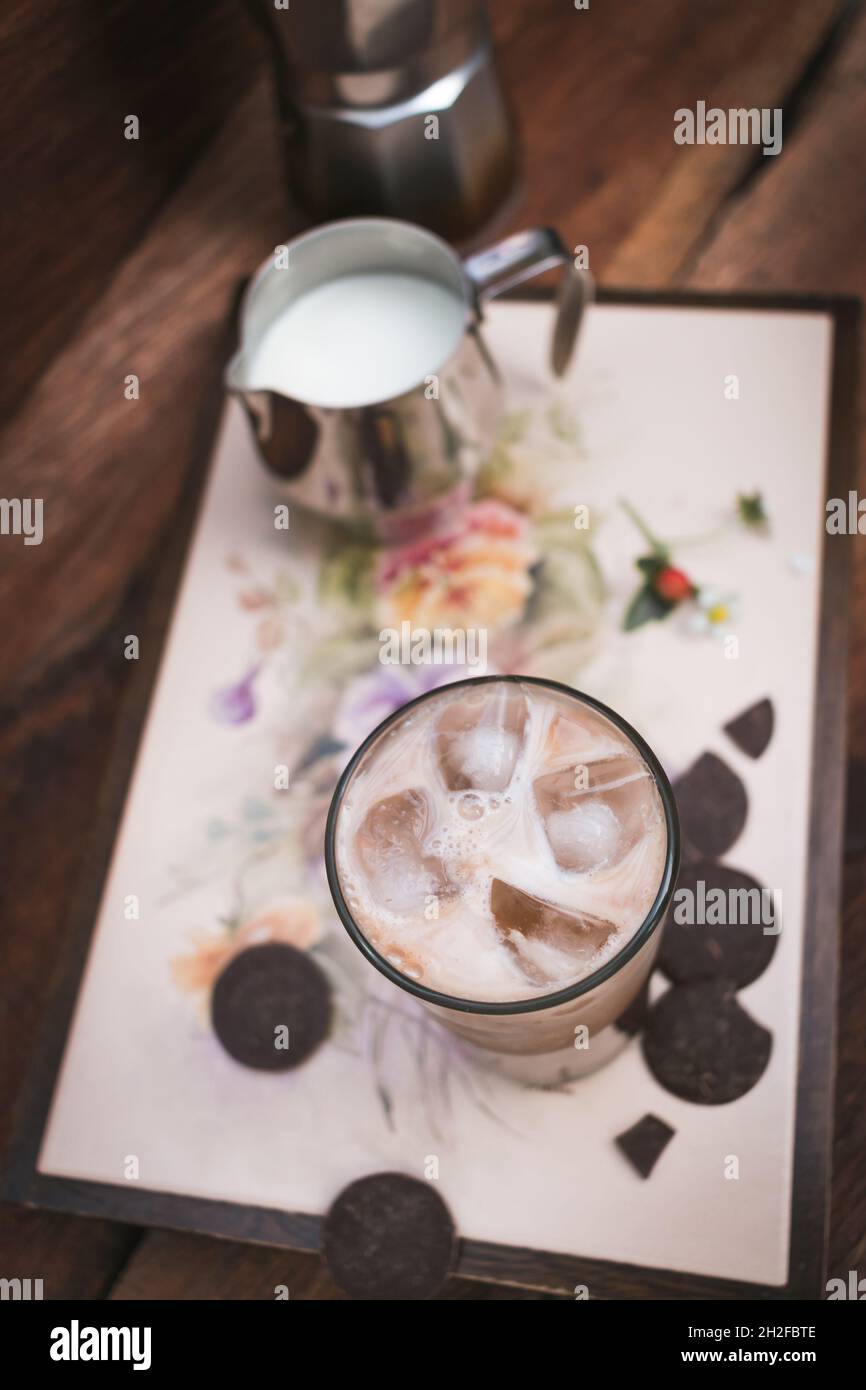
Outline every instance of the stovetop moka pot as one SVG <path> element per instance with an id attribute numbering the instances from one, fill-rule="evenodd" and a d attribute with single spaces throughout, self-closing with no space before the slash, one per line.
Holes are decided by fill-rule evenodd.
<path id="1" fill-rule="evenodd" d="M 384 214 L 420 223 L 454 241 L 466 241 L 488 221 L 512 188 L 516 166 L 515 139 L 495 68 L 487 12 L 480 0 L 293 0 L 282 7 L 273 0 L 245 0 L 270 43 L 275 70 L 279 113 L 290 184 L 297 202 L 316 220 L 363 214 Z"/>

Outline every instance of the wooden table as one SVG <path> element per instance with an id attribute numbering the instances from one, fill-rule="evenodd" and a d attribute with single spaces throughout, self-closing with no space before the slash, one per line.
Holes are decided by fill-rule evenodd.
<path id="1" fill-rule="evenodd" d="M 35 367 L 22 348 L 21 389 L 2 429 L 3 495 L 45 498 L 45 542 L 27 549 L 0 544 L 0 610 L 4 614 L 0 682 L 0 800 L 3 1010 L 0 1038 L 0 1142 L 9 1136 L 12 1108 L 49 995 L 64 932 L 64 914 L 81 862 L 112 742 L 112 726 L 131 673 L 123 654 L 125 634 L 142 633 L 160 559 L 177 523 L 183 480 L 210 425 L 236 287 L 269 250 L 304 224 L 282 190 L 267 76 L 255 51 L 230 89 L 232 108 L 216 131 L 206 120 L 197 137 L 204 147 L 141 207 L 136 236 L 106 245 L 98 218 L 106 199 L 93 184 L 93 258 L 80 255 L 71 292 L 76 312 L 46 309 L 20 337 L 41 344 Z M 585 243 L 602 284 L 866 294 L 866 182 L 862 177 L 866 119 L 866 16 L 863 5 L 827 0 L 741 0 L 697 5 L 691 0 L 620 0 L 578 12 L 561 0 L 491 0 L 501 67 L 523 134 L 524 187 L 511 226 L 551 223 L 570 245 Z M 46 1298 L 272 1298 L 275 1284 L 288 1284 L 293 1299 L 340 1297 L 317 1258 L 8 1207 L 0 1208 L 0 1274 L 43 1277 Z M 866 619 L 864 541 L 855 551 L 849 706 L 852 765 L 841 989 L 830 1275 L 866 1270 L 866 938 L 859 924 L 866 900 L 866 653 L 855 640 Z M 702 98 L 711 106 L 784 107 L 784 150 L 769 159 L 750 146 L 678 147 L 673 142 L 673 112 Z M 446 1298 L 531 1297 L 454 1279 Z M 123 379 L 132 372 L 142 381 L 139 400 L 125 400 Z M 57 266 L 45 270 L 56 300 Z M 35 217 L 42 193 L 30 192 Z"/>

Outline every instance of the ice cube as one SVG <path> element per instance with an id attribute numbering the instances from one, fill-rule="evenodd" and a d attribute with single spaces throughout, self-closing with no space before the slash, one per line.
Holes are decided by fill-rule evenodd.
<path id="1" fill-rule="evenodd" d="M 630 745 L 608 719 L 585 706 L 567 714 L 559 713 L 552 720 L 541 751 L 545 767 L 552 771 L 609 758 L 630 750 Z"/>
<path id="2" fill-rule="evenodd" d="M 528 980 L 535 984 L 549 984 L 559 981 L 566 982 L 577 977 L 616 931 L 614 925 L 590 914 L 556 906 L 495 878 L 491 886 L 490 905 L 497 932 L 504 945 L 513 953 Z"/>
<path id="3" fill-rule="evenodd" d="M 493 688 L 477 687 L 451 700 L 437 722 L 435 735 L 438 758 L 446 786 L 452 791 L 471 790 L 491 792 L 504 791 L 510 783 L 522 748 L 528 714 L 525 696 L 519 686 L 503 683 Z"/>
<path id="4" fill-rule="evenodd" d="M 423 849 L 432 829 L 431 804 L 425 792 L 418 789 L 408 789 L 381 800 L 370 808 L 357 831 L 357 851 L 371 890 L 382 907 L 397 914 L 414 913 L 423 914 L 425 908 L 451 895 L 454 890 L 440 858 Z"/>
<path id="5" fill-rule="evenodd" d="M 536 778 L 532 787 L 554 857 L 561 868 L 579 872 L 611 867 L 619 863 L 651 827 L 657 813 L 654 783 L 644 763 L 634 755 L 624 754 L 574 766 Z"/>

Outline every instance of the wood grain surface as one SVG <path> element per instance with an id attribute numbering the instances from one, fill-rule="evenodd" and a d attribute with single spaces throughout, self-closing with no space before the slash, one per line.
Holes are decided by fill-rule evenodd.
<path id="1" fill-rule="evenodd" d="M 249 85 L 264 53 L 237 0 L 207 0 L 202 4 L 177 5 L 176 1 L 95 0 L 7 0 L 0 17 L 0 80 L 3 84 L 5 136 L 0 146 L 4 256 L 0 262 L 0 353 L 5 366 L 0 381 L 0 416 L 15 409 L 44 368 L 47 357 L 58 349 L 102 292 L 110 275 L 146 230 L 149 221 Z M 129 114 L 139 119 L 139 140 L 126 139 L 124 121 Z"/>
<path id="2" fill-rule="evenodd" d="M 0 1037 L 0 1142 L 8 1135 L 9 1118 L 62 946 L 65 908 L 80 867 L 110 749 L 112 724 L 131 673 L 123 657 L 123 635 L 141 631 L 159 559 L 179 523 L 183 482 L 209 417 L 238 284 L 272 248 L 305 222 L 283 193 L 268 80 L 255 74 L 257 55 L 227 3 L 198 43 L 185 29 L 208 73 L 224 72 L 236 46 L 239 60 L 231 78 L 185 82 L 185 63 L 148 64 L 148 99 L 163 104 L 167 125 L 132 177 L 120 165 L 129 152 L 95 136 L 90 106 L 113 110 L 103 84 L 119 83 L 119 105 L 131 107 L 129 59 L 79 69 L 95 90 L 85 102 L 72 70 L 93 10 L 82 1 L 63 8 L 69 71 L 64 78 L 69 118 L 89 150 L 74 169 L 74 139 L 57 156 L 62 178 L 7 152 L 17 138 L 42 153 L 57 136 L 57 112 L 37 93 L 45 35 L 33 34 L 22 3 L 0 22 L 0 39 L 37 85 L 7 131 L 4 171 L 26 198 L 12 237 L 20 243 L 2 274 L 7 358 L 17 359 L 0 444 L 3 495 L 45 498 L 45 540 L 38 548 L 0 537 L 0 746 L 5 774 L 0 785 L 0 973 L 5 983 Z M 556 0 L 492 0 L 500 63 L 521 130 L 524 175 L 509 225 L 555 224 L 568 244 L 586 243 L 594 270 L 604 284 L 836 292 L 866 296 L 866 186 L 862 177 L 866 100 L 866 19 L 862 5 L 819 0 L 617 3 L 578 12 Z M 270 1298 L 275 1283 L 289 1283 L 293 1299 L 336 1296 L 316 1258 L 7 1207 L 0 1210 L 1 1272 L 45 1278 L 46 1296 Z M 855 824 L 845 882 L 830 1274 L 866 1269 L 866 936 L 857 928 L 866 904 L 866 856 Z M 672 142 L 673 112 L 696 101 L 785 108 L 782 154 L 766 160 L 749 147 L 680 148 Z M 866 654 L 857 639 L 866 619 L 866 565 L 857 540 L 848 711 L 852 754 L 866 761 Z M 502 1298 L 502 1290 L 455 1280 L 445 1296 Z M 59 273 L 43 240 L 65 217 Z M 140 400 L 123 398 L 127 373 L 141 378 Z M 117 202 L 127 212 L 106 230 L 106 206 Z M 865 797 L 851 802 L 862 821 Z"/>

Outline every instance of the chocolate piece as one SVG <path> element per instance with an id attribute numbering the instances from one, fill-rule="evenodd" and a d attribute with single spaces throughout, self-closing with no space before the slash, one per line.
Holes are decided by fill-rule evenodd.
<path id="1" fill-rule="evenodd" d="M 733 720 L 724 725 L 724 730 L 740 750 L 753 759 L 759 758 L 767 748 L 773 733 L 774 725 L 774 708 L 770 699 L 766 698 L 751 706 Z"/>
<path id="2" fill-rule="evenodd" d="M 643 1037 L 643 1052 L 648 1065 L 658 1082 L 674 1095 L 694 1103 L 715 1105 L 728 1103 L 747 1093 L 759 1080 L 769 1062 L 773 1037 L 737 1003 L 734 984 L 724 978 L 672 986 L 652 1008 Z"/>
<path id="3" fill-rule="evenodd" d="M 266 943 L 243 950 L 230 961 L 216 981 L 211 1002 L 211 1021 L 215 1034 L 230 1056 L 247 1067 L 271 1071 L 294 1069 L 306 1061 L 328 1034 L 331 1018 L 331 995 L 329 983 L 318 964 L 308 955 L 285 943 Z M 288 1029 L 288 1047 L 283 1044 L 282 1028 Z"/>
<path id="4" fill-rule="evenodd" d="M 630 1037 L 636 1036 L 641 1032 L 645 1025 L 649 1010 L 649 986 L 650 982 L 648 978 L 641 990 L 616 1021 L 614 1026 L 620 1031 L 625 1033 Z"/>
<path id="5" fill-rule="evenodd" d="M 632 1127 L 615 1138 L 615 1142 L 632 1165 L 644 1179 L 648 1178 L 665 1147 L 676 1132 L 662 1120 L 648 1113 Z"/>
<path id="6" fill-rule="evenodd" d="M 741 780 L 724 761 L 712 753 L 704 753 L 674 785 L 674 790 L 683 834 L 701 854 L 711 857 L 719 857 L 731 847 L 741 833 L 746 820 L 748 801 L 745 787 Z"/>
<path id="7" fill-rule="evenodd" d="M 773 918 L 774 904 L 755 879 L 740 870 L 712 860 L 700 859 L 682 865 L 672 903 L 665 923 L 658 963 L 667 977 L 676 984 L 719 976 L 729 979 L 739 988 L 749 984 L 763 973 L 773 957 L 778 937 L 765 931 L 767 927 L 775 929 Z M 678 922 L 676 918 L 689 905 L 691 921 Z M 691 896 L 690 903 L 679 896 L 687 891 Z M 721 922 L 714 922 L 721 908 Z M 725 896 L 719 905 L 719 891 Z"/>
<path id="8" fill-rule="evenodd" d="M 456 1254 L 456 1232 L 448 1209 L 432 1185 L 401 1173 L 385 1171 L 356 1180 L 341 1192 L 325 1217 L 322 1230 L 322 1252 L 333 1277 L 342 1290 L 352 1298 L 364 1300 L 426 1300 L 440 1291 L 451 1269 Z"/>

